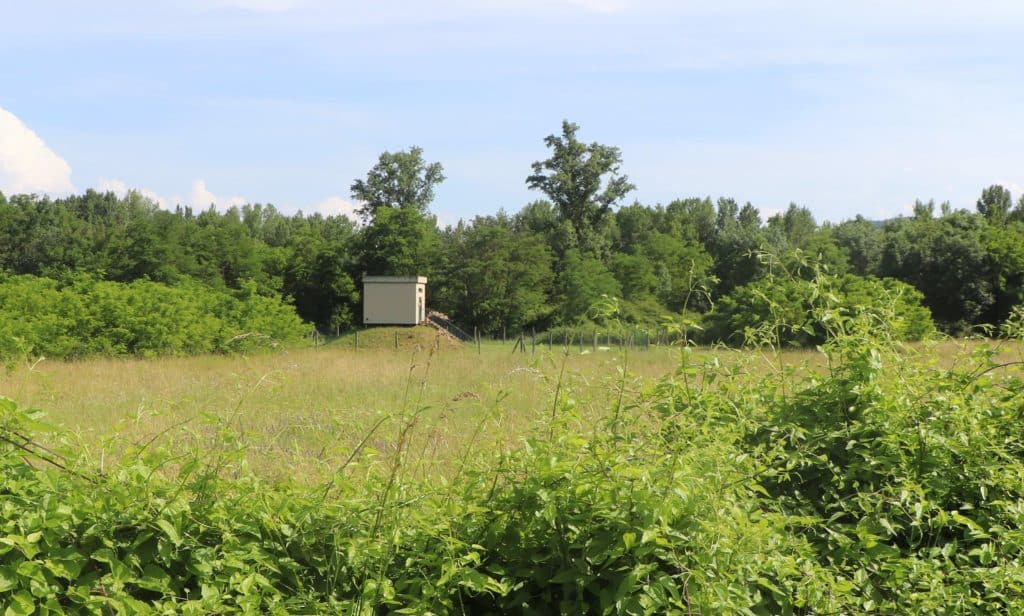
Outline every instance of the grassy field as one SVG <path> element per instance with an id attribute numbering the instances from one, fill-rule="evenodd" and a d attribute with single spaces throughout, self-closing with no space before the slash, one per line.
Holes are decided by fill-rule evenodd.
<path id="1" fill-rule="evenodd" d="M 949 341 L 902 348 L 880 343 L 867 327 L 830 344 L 829 357 L 815 351 L 768 353 L 714 349 L 588 350 L 555 348 L 524 354 L 498 343 L 458 347 L 406 330 L 383 331 L 322 346 L 267 354 L 152 360 L 39 361 L 5 373 L 0 392 L 46 411 L 66 431 L 44 432 L 12 402 L 0 399 L 4 429 L 0 572 L 0 602 L 29 614 L 44 599 L 51 614 L 86 605 L 95 613 L 622 613 L 722 614 L 1024 613 L 1024 541 L 1019 516 L 1024 500 L 1022 346 Z"/>
<path id="2" fill-rule="evenodd" d="M 318 481 L 332 473 L 359 445 L 386 454 L 395 447 L 401 428 L 409 423 L 417 475 L 444 474 L 469 448 L 498 451 L 512 446 L 552 409 L 556 395 L 572 400 L 585 419 L 606 416 L 624 391 L 624 399 L 632 400 L 655 379 L 673 374 L 681 362 L 679 347 L 652 347 L 647 350 L 599 349 L 538 345 L 516 353 L 511 342 L 458 345 L 426 331 L 381 328 L 364 332 L 358 342 L 350 335 L 318 348 L 295 349 L 269 354 L 152 359 L 97 359 L 73 362 L 38 361 L 0 374 L 0 394 L 47 412 L 47 421 L 69 431 L 103 466 L 128 448 L 163 446 L 171 450 L 207 450 L 228 446 L 242 449 L 249 465 L 270 480 Z M 737 376 L 783 369 L 813 370 L 822 368 L 822 356 L 814 350 L 788 351 L 777 357 L 722 349 L 696 349 L 691 359 L 696 365 L 710 360 L 735 367 Z M 913 349 L 914 361 L 952 362 L 971 343 L 949 341 Z"/>

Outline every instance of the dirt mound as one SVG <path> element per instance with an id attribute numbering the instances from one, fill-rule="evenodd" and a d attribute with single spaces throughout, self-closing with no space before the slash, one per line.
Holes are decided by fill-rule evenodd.
<path id="1" fill-rule="evenodd" d="M 419 325 L 410 327 L 388 326 L 372 327 L 349 333 L 342 336 L 331 343 L 333 348 L 348 348 L 362 350 L 395 350 L 409 352 L 420 350 L 425 351 L 434 348 L 448 349 L 459 348 L 463 346 L 462 342 L 429 326 Z"/>

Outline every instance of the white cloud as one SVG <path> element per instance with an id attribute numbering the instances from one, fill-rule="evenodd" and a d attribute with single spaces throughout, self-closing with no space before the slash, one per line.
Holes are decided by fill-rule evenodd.
<path id="1" fill-rule="evenodd" d="M 193 183 L 190 202 L 192 206 L 197 209 L 203 209 L 207 208 L 212 204 L 219 210 L 223 211 L 233 207 L 239 207 L 249 202 L 246 198 L 240 196 L 220 197 L 209 190 L 204 179 L 198 179 Z"/>
<path id="2" fill-rule="evenodd" d="M 25 125 L 12 113 L 0 107 L 0 190 L 8 194 L 19 193 L 69 193 L 75 190 L 71 180 L 71 169 L 68 163 L 47 146 L 37 134 Z"/>
<path id="3" fill-rule="evenodd" d="M 131 189 L 155 203 L 160 207 L 167 210 L 169 206 L 169 201 L 152 190 L 141 188 L 130 188 L 125 182 L 115 179 L 101 179 L 95 189 L 101 192 L 114 192 L 118 197 L 123 198 Z"/>
<path id="4" fill-rule="evenodd" d="M 340 215 L 344 216 L 353 221 L 359 221 L 359 217 L 356 213 L 357 203 L 339 196 L 331 196 L 314 205 L 312 210 L 325 216 Z"/>
<path id="5" fill-rule="evenodd" d="M 101 179 L 96 186 L 96 190 L 100 192 L 114 192 L 118 197 L 122 197 L 130 190 L 126 183 L 120 180 L 114 179 Z"/>

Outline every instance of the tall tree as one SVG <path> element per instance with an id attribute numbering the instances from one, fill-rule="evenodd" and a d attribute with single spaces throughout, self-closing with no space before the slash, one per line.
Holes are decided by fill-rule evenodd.
<path id="1" fill-rule="evenodd" d="M 563 299 L 561 305 L 563 322 L 572 323 L 589 316 L 589 312 L 602 296 L 622 297 L 622 289 L 615 277 L 600 260 L 592 256 L 582 255 L 576 248 L 567 252 L 564 267 L 558 278 L 558 286 Z"/>
<path id="2" fill-rule="evenodd" d="M 637 252 L 650 235 L 655 231 L 656 220 L 655 211 L 639 203 L 634 204 L 620 208 L 615 215 L 616 231 L 613 244 L 613 250 L 623 253 L 633 254 Z"/>
<path id="3" fill-rule="evenodd" d="M 553 151 L 549 159 L 532 163 L 533 174 L 527 177 L 526 182 L 529 188 L 543 191 L 556 207 L 561 217 L 569 221 L 575 232 L 579 246 L 587 252 L 597 252 L 600 245 L 599 227 L 615 204 L 636 187 L 624 175 L 620 175 L 621 155 L 619 148 L 596 143 L 586 144 L 577 139 L 578 125 L 565 120 L 562 124 L 562 135 L 548 135 L 544 142 Z"/>
<path id="4" fill-rule="evenodd" d="M 354 234 L 353 223 L 343 216 L 322 217 L 318 214 L 312 217 L 301 219 L 290 239 L 289 253 L 284 272 L 284 290 L 294 301 L 296 310 L 300 316 L 326 330 L 348 327 L 354 323 L 358 308 L 359 292 L 349 272 L 354 269 Z"/>
<path id="5" fill-rule="evenodd" d="M 387 151 L 381 154 L 377 162 L 369 171 L 366 178 L 354 180 L 350 188 L 352 196 L 362 203 L 357 212 L 362 217 L 364 224 L 372 221 L 380 208 L 395 208 L 412 209 L 422 215 L 428 213 L 428 208 L 434 197 L 434 187 L 444 181 L 443 167 L 439 162 L 427 163 L 422 156 L 422 148 L 414 146 L 408 150 L 392 153 Z"/>
<path id="6" fill-rule="evenodd" d="M 893 277 L 911 284 L 923 293 L 925 305 L 931 310 L 937 323 L 948 332 L 958 333 L 984 320 L 984 316 L 995 301 L 991 260 L 985 245 L 984 231 L 987 226 L 983 218 L 964 211 L 957 211 L 940 218 L 900 218 L 888 222 L 883 229 L 883 242 L 879 274 L 886 277 Z"/>
<path id="7" fill-rule="evenodd" d="M 670 310 L 677 311 L 685 308 L 692 310 L 704 307 L 690 300 L 696 297 L 690 293 L 695 287 L 708 283 L 707 274 L 712 264 L 711 259 L 701 243 L 688 238 L 682 239 L 663 233 L 653 233 L 643 247 L 643 254 L 653 266 L 657 282 L 656 294 L 660 302 Z"/>
<path id="8" fill-rule="evenodd" d="M 1024 194 L 1019 199 L 1015 208 L 1010 212 L 1009 219 L 1012 221 L 1024 222 Z"/>
<path id="9" fill-rule="evenodd" d="M 713 257 L 713 272 L 718 281 L 715 290 L 718 295 L 727 295 L 736 288 L 752 281 L 758 274 L 761 268 L 757 253 L 765 241 L 759 210 L 748 202 L 736 212 L 732 200 L 720 200 L 716 220 L 715 242 L 711 253 Z"/>
<path id="10" fill-rule="evenodd" d="M 882 233 L 879 227 L 858 214 L 854 219 L 845 221 L 834 227 L 832 231 L 832 238 L 836 245 L 846 252 L 851 270 L 855 274 L 861 276 L 874 275 L 877 271 L 882 257 Z"/>
<path id="11" fill-rule="evenodd" d="M 788 250 L 805 248 L 817 229 L 817 223 L 809 209 L 798 206 L 792 202 L 784 213 L 776 214 L 767 220 L 767 236 L 769 241 L 780 254 Z"/>
<path id="12" fill-rule="evenodd" d="M 396 209 L 381 209 L 372 223 L 361 231 L 359 243 L 360 251 L 360 262 L 363 273 L 374 275 L 429 275 L 435 270 L 434 265 L 437 261 L 439 240 L 434 217 L 423 215 L 414 210 L 402 208 Z"/>
<path id="13" fill-rule="evenodd" d="M 503 212 L 496 216 L 477 217 L 469 227 L 461 225 L 453 232 L 457 236 L 451 244 L 449 287 L 454 310 L 452 316 L 462 323 L 476 327 L 487 334 L 500 334 L 503 328 L 510 332 L 517 332 L 546 318 L 552 312 L 548 300 L 554 278 L 551 253 L 540 235 L 526 228 L 515 230 L 513 223 Z"/>
<path id="14" fill-rule="evenodd" d="M 999 185 L 993 185 L 983 190 L 982 194 L 975 205 L 978 212 L 991 222 L 1000 223 L 1005 221 L 1010 211 L 1013 204 L 1010 191 Z"/>
<path id="15" fill-rule="evenodd" d="M 699 242 L 706 248 L 713 244 L 716 231 L 716 214 L 715 207 L 710 198 L 689 198 L 674 200 L 665 207 L 665 225 L 664 232 L 682 239 Z M 722 199 L 723 202 L 735 204 L 731 199 Z"/>
<path id="16" fill-rule="evenodd" d="M 360 259 L 363 272 L 376 275 L 415 275 L 431 272 L 439 244 L 435 218 L 429 214 L 429 206 L 434 196 L 434 187 L 445 179 L 442 164 L 425 162 L 420 147 L 413 147 L 408 150 L 395 153 L 384 152 L 364 179 L 356 179 L 351 186 L 352 196 L 363 203 L 358 211 L 366 225 L 360 236 Z"/>

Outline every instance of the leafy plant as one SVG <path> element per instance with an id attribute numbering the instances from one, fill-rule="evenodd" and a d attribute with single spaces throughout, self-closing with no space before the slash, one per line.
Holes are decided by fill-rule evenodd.
<path id="1" fill-rule="evenodd" d="M 469 449 L 445 481 L 429 481 L 404 470 L 413 460 L 408 444 L 422 414 L 412 383 L 401 414 L 382 418 L 339 464 L 336 476 L 326 486 L 269 485 L 249 473 L 237 453 L 242 444 L 229 421 L 207 426 L 224 448 L 169 452 L 141 445 L 123 455 L 119 464 L 100 473 L 68 445 L 45 449 L 36 444 L 39 416 L 0 398 L 0 599 L 10 614 L 93 613 L 623 614 L 1018 613 L 1024 610 L 1024 531 L 1024 442 L 1018 428 L 1024 409 L 1024 380 L 1020 361 L 1005 361 L 1006 347 L 983 345 L 949 369 L 938 369 L 902 342 L 897 309 L 849 310 L 827 276 L 806 281 L 812 312 L 797 323 L 820 332 L 824 367 L 757 371 L 758 354 L 738 353 L 734 362 L 700 361 L 687 349 L 677 371 L 651 383 L 620 370 L 609 385 L 623 392 L 616 407 L 594 415 L 580 404 L 564 371 L 555 385 L 552 409 L 534 409 L 535 426 L 529 437 L 501 453 Z M 373 449 L 388 425 L 395 430 L 387 453 Z M 777 320 L 775 332 L 797 326 Z"/>

